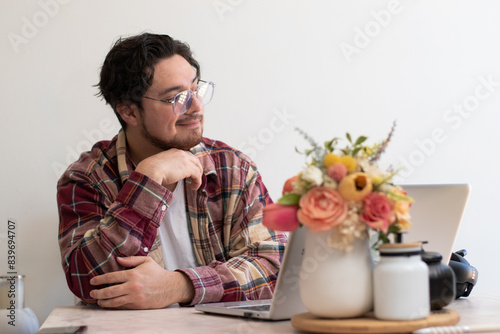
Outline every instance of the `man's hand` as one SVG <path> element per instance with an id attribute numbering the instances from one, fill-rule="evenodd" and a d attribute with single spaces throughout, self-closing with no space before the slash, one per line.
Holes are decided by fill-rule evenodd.
<path id="1" fill-rule="evenodd" d="M 179 272 L 173 272 L 165 270 L 149 257 L 141 257 L 135 256 L 116 259 L 123 266 L 129 268 L 134 267 L 133 269 L 118 271 L 97 276 L 90 280 L 91 285 L 97 285 L 116 284 L 106 288 L 91 290 L 90 295 L 91 297 L 98 300 L 98 305 L 105 308 L 136 309 L 149 309 L 162 308 L 175 303 L 186 303 L 192 300 L 194 296 L 194 289 L 192 283 L 187 276 Z"/>
<path id="2" fill-rule="evenodd" d="M 186 178 L 191 178 L 191 187 L 194 191 L 200 187 L 202 180 L 203 169 L 200 162 L 197 157 L 190 152 L 177 149 L 169 149 L 169 150 L 161 152 L 143 160 L 138 164 L 135 170 L 150 177 L 167 188 L 172 191 L 174 189 L 177 182 Z"/>

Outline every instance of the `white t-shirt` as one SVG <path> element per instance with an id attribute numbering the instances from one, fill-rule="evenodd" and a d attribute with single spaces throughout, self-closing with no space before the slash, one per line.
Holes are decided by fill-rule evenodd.
<path id="1" fill-rule="evenodd" d="M 164 265 L 165 269 L 172 271 L 178 269 L 192 268 L 197 266 L 197 262 L 194 253 L 192 244 L 189 235 L 188 223 L 186 214 L 184 185 L 184 181 L 179 181 L 173 193 L 173 199 L 160 225 L 159 230 Z"/>

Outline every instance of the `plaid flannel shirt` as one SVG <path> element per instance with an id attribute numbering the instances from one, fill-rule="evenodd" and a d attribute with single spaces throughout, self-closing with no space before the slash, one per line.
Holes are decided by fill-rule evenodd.
<path id="1" fill-rule="evenodd" d="M 189 179 L 185 179 L 186 208 L 190 237 L 199 267 L 179 270 L 191 279 L 196 293 L 191 305 L 208 302 L 272 298 L 287 236 L 279 232 L 270 231 L 261 224 L 263 207 L 272 202 L 255 165 L 246 156 L 221 142 L 203 138 L 202 142 L 190 151 L 200 160 L 203 167 L 202 186 L 196 191 L 191 190 Z M 93 276 L 124 269 L 116 262 L 116 257 L 137 256 L 151 256 L 158 264 L 163 265 L 160 243 L 157 230 L 173 196 L 169 190 L 148 177 L 134 170 L 127 153 L 125 133 L 121 131 L 112 141 L 102 141 L 95 144 L 91 151 L 82 154 L 78 161 L 69 166 L 58 182 L 57 197 L 60 218 L 59 241 L 63 267 L 70 290 L 86 303 L 96 303 L 88 294 L 94 288 L 89 282 Z"/>

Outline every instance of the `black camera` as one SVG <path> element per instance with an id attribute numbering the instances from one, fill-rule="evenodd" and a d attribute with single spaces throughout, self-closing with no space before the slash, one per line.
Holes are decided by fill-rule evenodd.
<path id="1" fill-rule="evenodd" d="M 452 253 L 449 265 L 453 270 L 455 274 L 456 282 L 456 299 L 469 296 L 474 286 L 477 282 L 478 276 L 478 272 L 476 268 L 470 265 L 468 261 L 465 258 L 467 251 L 463 249 L 456 252 Z"/>

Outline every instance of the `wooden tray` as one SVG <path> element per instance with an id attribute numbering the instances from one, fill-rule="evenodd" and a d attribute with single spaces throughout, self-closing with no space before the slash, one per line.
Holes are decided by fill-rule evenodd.
<path id="1" fill-rule="evenodd" d="M 457 324 L 460 319 L 460 315 L 457 311 L 449 309 L 443 309 L 438 311 L 432 311 L 430 315 L 426 318 L 408 321 L 386 321 L 375 319 L 372 312 L 360 318 L 340 319 L 325 319 L 314 316 L 309 313 L 303 313 L 292 316 L 291 322 L 292 326 L 296 328 L 307 332 L 322 333 L 409 333 L 418 329 L 435 326 L 451 326 Z"/>

